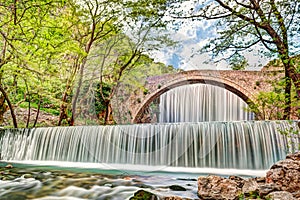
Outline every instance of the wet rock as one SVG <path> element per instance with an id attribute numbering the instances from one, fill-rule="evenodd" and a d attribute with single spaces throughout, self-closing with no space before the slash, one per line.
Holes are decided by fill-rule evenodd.
<path id="1" fill-rule="evenodd" d="M 32 174 L 25 174 L 24 173 L 23 178 L 32 178 L 33 177 Z"/>
<path id="2" fill-rule="evenodd" d="M 135 183 L 137 184 L 133 184 L 131 185 L 137 187 L 142 188 L 146 188 L 153 189 L 155 188 L 149 185 L 147 185 L 143 183 Z"/>
<path id="3" fill-rule="evenodd" d="M 162 199 L 165 200 L 187 200 L 180 197 L 174 196 L 170 196 L 172 197 L 166 197 Z"/>
<path id="4" fill-rule="evenodd" d="M 278 162 L 272 166 L 270 170 L 267 172 L 266 177 L 266 183 L 269 184 L 273 184 L 277 186 L 279 191 L 285 191 L 296 194 L 300 189 L 300 152 L 296 152 L 298 153 L 287 155 L 286 159 Z M 298 199 L 298 194 L 297 197 Z"/>
<path id="5" fill-rule="evenodd" d="M 176 191 L 185 191 L 187 190 L 183 187 L 178 185 L 173 185 L 169 186 L 170 189 Z"/>
<path id="6" fill-rule="evenodd" d="M 9 193 L 1 196 L 1 200 L 22 200 L 27 199 L 26 195 L 22 193 Z"/>
<path id="7" fill-rule="evenodd" d="M 274 191 L 279 191 L 280 189 L 280 187 L 275 184 L 262 184 L 264 185 L 260 185 L 259 188 L 259 192 L 260 196 L 265 196 L 270 193 Z"/>
<path id="8" fill-rule="evenodd" d="M 197 179 L 191 178 L 177 178 L 177 180 L 190 181 L 197 181 Z"/>
<path id="9" fill-rule="evenodd" d="M 9 164 L 5 166 L 5 168 L 10 169 L 14 168 L 13 167 L 13 165 Z"/>
<path id="10" fill-rule="evenodd" d="M 150 192 L 142 190 L 139 190 L 133 194 L 135 195 L 129 199 L 131 200 L 158 200 L 159 198 L 157 196 Z"/>
<path id="11" fill-rule="evenodd" d="M 267 195 L 266 198 L 266 199 L 283 200 L 296 200 L 291 193 L 284 191 L 276 191 L 278 192 L 273 192 Z"/>
<path id="12" fill-rule="evenodd" d="M 236 178 L 227 179 L 222 177 L 210 175 L 211 176 L 205 177 L 199 177 L 198 180 L 198 196 L 202 199 L 217 199 L 215 200 L 222 199 L 234 199 L 238 197 L 242 192 L 242 188 L 239 186 L 243 185 L 242 183 L 242 179 L 234 179 Z"/>

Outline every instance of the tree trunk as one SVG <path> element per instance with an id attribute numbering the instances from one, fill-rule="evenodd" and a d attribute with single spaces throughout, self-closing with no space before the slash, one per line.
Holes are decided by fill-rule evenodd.
<path id="1" fill-rule="evenodd" d="M 76 93 L 75 94 L 72 101 L 72 113 L 70 121 L 69 120 L 69 125 L 72 126 L 73 126 L 75 122 L 76 112 L 77 104 L 77 100 L 78 100 L 81 88 L 83 79 L 83 74 L 85 63 L 86 65 L 87 58 L 84 58 L 81 65 L 80 66 L 80 70 L 78 84 L 76 89 Z"/>
<path id="2" fill-rule="evenodd" d="M 35 119 L 33 126 L 34 128 L 36 126 L 38 119 L 40 111 L 41 101 L 40 96 L 39 99 L 37 111 Z"/>
<path id="3" fill-rule="evenodd" d="M 285 81 L 285 103 L 283 119 L 286 120 L 290 119 L 291 113 L 291 89 L 292 84 L 291 80 L 288 75 L 286 70 L 285 73 L 285 78 L 286 76 Z"/>
<path id="4" fill-rule="evenodd" d="M 289 76 L 293 82 L 294 85 L 296 90 L 297 98 L 300 99 L 300 74 L 296 72 L 296 71 L 295 67 L 293 67 L 289 66 L 289 67 L 285 69 L 289 74 Z"/>
<path id="5" fill-rule="evenodd" d="M 300 99 L 300 81 L 299 83 L 300 78 L 296 71 L 294 66 L 293 66 L 291 61 L 292 61 L 288 54 L 288 50 L 287 48 L 283 48 L 279 50 L 279 51 L 282 63 L 283 63 L 285 72 L 285 105 L 283 119 L 290 119 L 291 113 L 291 92 L 292 80 L 294 84 L 296 89 L 297 94 L 297 98 Z M 297 85 L 298 83 L 298 87 Z"/>
<path id="6" fill-rule="evenodd" d="M 111 113 L 112 111 L 111 107 L 110 102 L 108 99 L 105 103 L 106 110 L 105 111 L 105 118 L 103 119 L 105 119 L 104 123 L 105 125 L 110 124 L 111 120 L 110 121 L 111 117 Z"/>
<path id="7" fill-rule="evenodd" d="M 70 86 L 68 84 L 67 87 L 64 92 L 61 105 L 60 106 L 60 113 L 58 122 L 58 126 L 61 126 L 63 120 L 68 118 L 67 113 L 67 103 L 68 91 L 70 90 Z"/>
<path id="8" fill-rule="evenodd" d="M 67 119 L 66 112 L 66 106 L 64 101 L 63 101 L 60 107 L 60 113 L 58 121 L 58 124 L 56 125 L 61 126 L 63 120 L 66 119 Z"/>
<path id="9" fill-rule="evenodd" d="M 27 117 L 26 128 L 30 127 L 29 126 L 31 113 L 31 94 L 30 96 L 28 85 L 26 79 L 24 79 L 25 83 L 28 96 L 28 110 Z"/>
<path id="10" fill-rule="evenodd" d="M 2 93 L 9 107 L 11 115 L 13 122 L 14 128 L 18 128 L 16 116 L 14 112 L 14 109 L 12 103 L 11 103 L 9 98 L 6 92 L 0 83 L 0 90 Z"/>
<path id="11" fill-rule="evenodd" d="M 5 103 L 5 99 L 3 95 L 0 95 L 0 125 L 3 124 L 4 120 L 4 115 L 5 113 L 8 109 L 8 107 Z"/>

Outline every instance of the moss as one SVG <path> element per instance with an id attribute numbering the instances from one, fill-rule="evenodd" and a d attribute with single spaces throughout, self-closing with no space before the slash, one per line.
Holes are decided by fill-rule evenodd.
<path id="1" fill-rule="evenodd" d="M 149 90 L 145 88 L 143 91 L 143 94 L 146 95 L 148 94 Z"/>
<path id="2" fill-rule="evenodd" d="M 158 197 L 155 195 L 153 193 L 142 190 L 138 190 L 140 191 L 135 192 L 133 197 L 130 198 L 130 200 L 158 200 Z"/>

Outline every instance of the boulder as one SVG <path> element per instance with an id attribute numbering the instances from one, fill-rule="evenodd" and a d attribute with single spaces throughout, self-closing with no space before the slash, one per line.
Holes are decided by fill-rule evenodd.
<path id="1" fill-rule="evenodd" d="M 291 193 L 284 191 L 276 191 L 278 192 L 273 192 L 267 195 L 266 198 L 267 199 L 282 200 L 296 200 Z"/>
<path id="2" fill-rule="evenodd" d="M 256 179 L 252 178 L 251 178 L 244 180 L 244 183 L 242 189 L 242 193 L 247 194 L 248 194 L 254 191 L 258 191 L 259 186 Z"/>
<path id="3" fill-rule="evenodd" d="M 300 192 L 299 194 L 300 188 L 300 152 L 296 152 L 298 153 L 287 155 L 286 159 L 278 162 L 272 166 L 266 175 L 266 182 L 267 184 L 271 184 L 275 188 L 274 190 L 282 191 L 286 191 L 292 193 L 294 197 L 299 198 L 300 198 Z"/>
<path id="4" fill-rule="evenodd" d="M 198 180 L 198 196 L 202 199 L 217 199 L 215 200 L 222 199 L 226 199 L 231 200 L 229 199 L 234 199 L 242 193 L 243 179 L 239 178 L 238 179 L 238 180 L 232 177 L 227 179 L 219 176 L 209 175 L 211 176 L 203 177 L 199 177 Z"/>
<path id="5" fill-rule="evenodd" d="M 139 190 L 133 194 L 135 195 L 129 199 L 131 200 L 158 200 L 159 198 L 154 194 L 150 192 L 143 190 Z"/>
<path id="6" fill-rule="evenodd" d="M 173 185 L 169 186 L 170 189 L 174 191 L 185 191 L 187 190 L 183 187 L 179 185 Z"/>

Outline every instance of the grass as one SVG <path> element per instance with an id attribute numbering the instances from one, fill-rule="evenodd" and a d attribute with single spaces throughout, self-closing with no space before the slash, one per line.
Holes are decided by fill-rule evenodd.
<path id="1" fill-rule="evenodd" d="M 52 108 L 43 108 L 41 105 L 40 110 L 42 111 L 49 114 L 57 116 L 60 114 L 60 111 L 56 109 Z M 27 108 L 28 110 L 28 107 L 29 103 L 27 102 L 23 102 L 18 106 L 22 108 Z M 31 108 L 39 109 L 38 108 L 38 104 L 37 104 L 33 102 L 33 103 L 30 104 Z"/>

